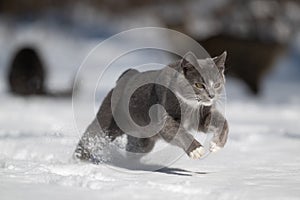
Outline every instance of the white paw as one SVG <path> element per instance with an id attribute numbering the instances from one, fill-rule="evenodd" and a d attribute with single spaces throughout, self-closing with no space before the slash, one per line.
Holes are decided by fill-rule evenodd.
<path id="1" fill-rule="evenodd" d="M 199 147 L 197 148 L 191 152 L 189 154 L 190 157 L 194 159 L 198 159 L 202 157 L 204 155 L 205 151 L 206 150 L 202 147 Z"/>
<path id="2" fill-rule="evenodd" d="M 210 149 L 208 149 L 212 152 L 216 152 L 220 150 L 222 148 L 218 146 L 217 145 L 215 142 L 210 142 Z"/>

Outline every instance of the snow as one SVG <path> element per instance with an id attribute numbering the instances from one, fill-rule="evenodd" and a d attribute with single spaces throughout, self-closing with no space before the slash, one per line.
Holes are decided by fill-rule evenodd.
<path id="1" fill-rule="evenodd" d="M 28 30 L 19 31 L 18 40 L 11 40 L 6 52 L 2 47 L 0 69 L 1 73 L 0 80 L 0 200 L 43 199 L 121 199 L 127 198 L 134 199 L 244 199 L 300 199 L 300 158 L 299 154 L 300 138 L 300 107 L 299 80 L 289 80 L 288 74 L 282 72 L 290 69 L 299 74 L 299 69 L 293 68 L 292 64 L 287 65 L 287 61 L 282 61 L 264 83 L 265 93 L 259 98 L 252 97 L 245 92 L 245 88 L 236 79 L 227 79 L 227 100 L 226 111 L 230 129 L 229 139 L 225 148 L 216 153 L 211 154 L 203 160 L 192 160 L 185 155 L 173 164 L 157 172 L 139 170 L 135 171 L 104 165 L 96 165 L 74 161 L 72 155 L 80 136 L 77 132 L 74 120 L 71 100 L 58 100 L 39 97 L 22 98 L 10 95 L 6 92 L 5 77 L 6 68 L 13 48 L 23 43 L 28 39 L 40 48 L 44 55 L 50 74 L 47 84 L 54 88 L 68 87 L 69 83 L 84 57 L 98 41 L 90 39 L 85 39 L 74 38 L 58 31 L 35 28 L 33 34 L 22 34 Z M 87 82 L 80 86 L 80 94 L 77 98 L 83 111 L 86 107 L 84 95 L 90 86 Z M 0 26 L 0 33 L 5 39 L 0 39 L 0 46 L 7 44 L 4 28 Z M 91 120 L 87 115 L 83 115 L 82 125 L 86 126 Z M 100 91 L 97 98 L 102 99 L 105 92 Z"/>

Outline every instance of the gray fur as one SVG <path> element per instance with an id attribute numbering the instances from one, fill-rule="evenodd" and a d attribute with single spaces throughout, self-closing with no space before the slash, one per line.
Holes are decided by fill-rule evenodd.
<path id="1" fill-rule="evenodd" d="M 118 113 L 124 118 L 129 117 L 139 126 L 146 126 L 153 120 L 149 115 L 149 111 L 152 106 L 158 104 L 162 105 L 166 112 L 162 115 L 163 119 L 157 118 L 157 123 L 165 122 L 159 132 L 148 137 L 136 137 L 127 133 L 127 141 L 126 150 L 130 152 L 139 153 L 147 153 L 151 151 L 158 139 L 162 139 L 171 144 L 180 147 L 189 155 L 194 150 L 202 146 L 189 132 L 192 129 L 206 133 L 210 132 L 214 132 L 213 142 L 219 147 L 224 147 L 227 139 L 228 131 L 228 123 L 222 114 L 218 112 L 215 105 L 224 86 L 225 78 L 223 73 L 226 56 L 226 51 L 220 56 L 212 59 L 210 58 L 198 60 L 192 54 L 188 54 L 181 60 L 169 65 L 161 70 L 142 72 L 131 69 L 123 73 L 120 77 L 115 88 L 111 90 L 105 98 L 98 112 L 95 120 L 89 126 L 83 135 L 75 151 L 75 156 L 81 159 L 96 162 L 97 154 L 101 145 L 98 138 L 108 138 L 109 141 L 113 141 L 118 137 L 125 134 L 117 124 L 114 117 L 114 113 L 121 104 L 123 98 L 135 82 L 146 79 L 152 75 L 165 82 L 169 87 L 153 83 L 146 84 L 140 87 L 130 96 L 129 109 L 130 116 L 123 117 L 122 113 Z M 174 75 L 168 69 L 172 69 L 182 76 Z M 189 117 L 182 118 L 183 110 L 187 113 Z M 191 87 L 193 91 L 184 91 L 186 87 Z M 194 84 L 201 84 L 203 88 L 197 88 Z M 175 87 L 179 85 L 183 87 Z M 193 120 L 198 118 L 200 120 Z M 181 78 L 184 77 L 185 81 Z"/>

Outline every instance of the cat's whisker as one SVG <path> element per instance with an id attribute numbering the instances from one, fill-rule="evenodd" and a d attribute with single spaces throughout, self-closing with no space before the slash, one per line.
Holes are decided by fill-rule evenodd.
<path id="1" fill-rule="evenodd" d="M 216 101 L 216 105 L 222 106 L 222 108 L 224 104 L 225 106 L 225 103 L 221 101 Z"/>
<path id="2" fill-rule="evenodd" d="M 227 99 L 228 98 L 223 97 L 219 97 L 218 100 L 223 100 L 223 101 Z"/>
<path id="3" fill-rule="evenodd" d="M 227 98 L 227 96 L 218 96 L 218 98 Z"/>

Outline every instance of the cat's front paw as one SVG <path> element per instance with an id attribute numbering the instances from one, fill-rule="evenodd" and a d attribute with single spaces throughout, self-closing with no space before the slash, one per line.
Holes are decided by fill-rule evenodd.
<path id="1" fill-rule="evenodd" d="M 212 152 L 216 152 L 220 150 L 222 147 L 218 146 L 217 143 L 213 142 L 210 142 L 210 146 L 209 150 Z"/>
<path id="2" fill-rule="evenodd" d="M 198 159 L 202 157 L 205 153 L 205 149 L 201 146 L 195 149 L 189 153 L 189 157 L 193 158 L 194 159 Z"/>

